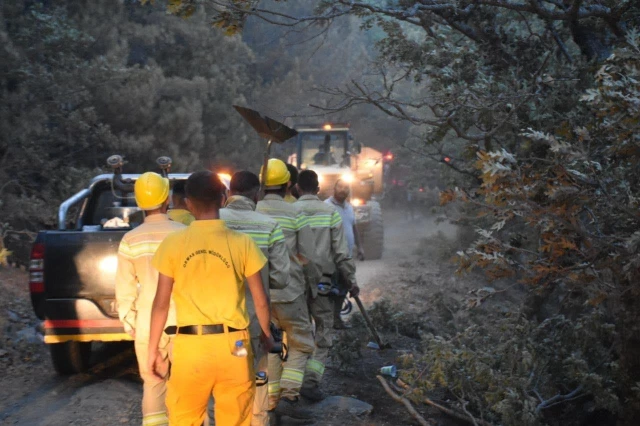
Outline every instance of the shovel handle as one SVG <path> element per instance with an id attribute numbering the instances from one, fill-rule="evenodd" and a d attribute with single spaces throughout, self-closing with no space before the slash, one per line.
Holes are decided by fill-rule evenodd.
<path id="1" fill-rule="evenodd" d="M 374 326 L 363 305 L 359 297 L 355 296 L 354 298 L 359 308 L 360 312 L 361 312 L 370 331 L 376 342 L 382 350 L 384 346 Z"/>

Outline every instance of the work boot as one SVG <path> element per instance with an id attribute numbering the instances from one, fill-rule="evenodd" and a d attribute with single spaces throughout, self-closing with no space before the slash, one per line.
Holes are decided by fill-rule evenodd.
<path id="1" fill-rule="evenodd" d="M 287 397 L 282 397 L 274 411 L 277 416 L 287 416 L 294 419 L 308 420 L 313 418 L 313 412 L 310 410 L 304 408 L 300 406 L 299 398 L 291 399 Z"/>
<path id="2" fill-rule="evenodd" d="M 351 325 L 345 322 L 340 318 L 338 317 L 339 318 L 334 318 L 334 322 L 333 327 L 334 329 L 339 330 L 350 329 L 351 327 Z"/>
<path id="3" fill-rule="evenodd" d="M 307 399 L 311 401 L 316 402 L 322 401 L 325 397 L 324 393 L 320 390 L 318 385 L 316 383 L 315 385 L 303 386 L 300 391 L 300 395 Z"/>

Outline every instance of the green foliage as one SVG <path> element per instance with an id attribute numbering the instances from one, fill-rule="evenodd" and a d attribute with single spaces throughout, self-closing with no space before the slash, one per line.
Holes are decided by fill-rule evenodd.
<path id="1" fill-rule="evenodd" d="M 230 106 L 235 103 L 245 103 L 246 95 L 257 87 L 251 73 L 253 54 L 241 40 L 213 33 L 203 14 L 195 14 L 187 21 L 166 15 L 163 5 L 141 5 L 129 2 L 68 2 L 48 5 L 37 2 L 4 2 L 0 8 L 3 19 L 0 34 L 3 44 L 0 55 L 0 216 L 16 231 L 34 231 L 55 226 L 57 208 L 62 201 L 87 184 L 90 178 L 102 171 L 105 158 L 114 153 L 123 154 L 127 160 L 126 171 L 137 172 L 154 167 L 154 158 L 168 154 L 174 161 L 173 171 L 191 171 L 203 167 L 250 168 L 257 170 L 263 144 Z M 4 241 L 22 261 L 27 256 L 29 242 L 13 233 Z"/>
<path id="2" fill-rule="evenodd" d="M 590 414 L 582 412 L 584 401 L 590 401 L 589 412 L 604 410 L 614 413 L 620 413 L 621 404 L 616 393 L 616 379 L 619 373 L 618 364 L 610 359 L 609 352 L 615 338 L 615 326 L 607 322 L 600 312 L 595 310 L 577 319 L 570 319 L 560 315 L 553 316 L 539 324 L 517 315 L 483 321 L 478 318 L 460 332 L 449 338 L 427 335 L 424 341 L 424 355 L 411 354 L 401 357 L 401 378 L 412 386 L 411 398 L 418 402 L 435 389 L 445 387 L 458 402 L 469 401 L 468 408 L 476 417 L 504 425 L 566 424 L 570 421 L 577 421 Z M 553 410 L 554 402 L 567 404 L 562 411 Z M 572 393 L 571 398 L 560 398 Z"/>

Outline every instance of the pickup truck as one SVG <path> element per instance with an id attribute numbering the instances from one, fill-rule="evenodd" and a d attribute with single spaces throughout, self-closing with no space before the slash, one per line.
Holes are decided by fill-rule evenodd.
<path id="1" fill-rule="evenodd" d="M 32 304 L 38 318 L 44 321 L 44 341 L 49 347 L 55 370 L 61 374 L 72 374 L 86 370 L 89 365 L 92 342 L 109 342 L 131 340 L 118 317 L 115 299 L 115 277 L 117 266 L 117 252 L 120 240 L 126 232 L 144 222 L 144 213 L 136 205 L 133 195 L 133 184 L 139 175 L 133 174 L 122 174 L 117 171 L 112 174 L 102 174 L 92 179 L 88 187 L 80 191 L 61 204 L 58 215 L 58 229 L 39 232 L 32 247 L 29 269 L 29 287 Z M 169 180 L 187 179 L 188 174 L 170 174 Z M 77 209 L 75 216 L 70 214 L 71 209 Z"/>

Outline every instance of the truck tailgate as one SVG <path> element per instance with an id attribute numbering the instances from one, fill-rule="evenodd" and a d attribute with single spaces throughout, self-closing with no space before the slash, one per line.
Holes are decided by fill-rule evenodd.
<path id="1" fill-rule="evenodd" d="M 93 232 L 71 231 L 48 231 L 45 240 L 44 277 L 47 300 L 84 298 L 91 300 L 95 303 L 108 315 L 117 317 L 115 310 L 115 277 L 117 266 L 117 252 L 120 240 L 126 231 L 109 231 Z"/>

